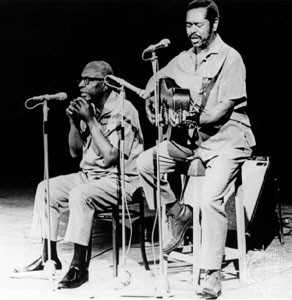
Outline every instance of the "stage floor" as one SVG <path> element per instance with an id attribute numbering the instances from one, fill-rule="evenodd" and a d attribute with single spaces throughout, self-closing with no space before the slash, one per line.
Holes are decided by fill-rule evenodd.
<path id="1" fill-rule="evenodd" d="M 28 263 L 38 257 L 41 247 L 40 241 L 32 239 L 29 236 L 33 204 L 34 186 L 26 187 L 15 186 L 9 184 L 0 187 L 0 260 L 1 264 L 0 273 L 0 299 L 93 299 L 97 298 L 122 299 L 127 298 L 131 299 L 156 298 L 155 288 L 157 284 L 156 267 L 153 262 L 158 258 L 158 247 L 149 245 L 147 249 L 147 256 L 150 263 L 151 271 L 146 271 L 143 266 L 138 243 L 134 242 L 127 254 L 126 263 L 126 268 L 131 275 L 130 283 L 126 288 L 122 284 L 122 278 L 112 278 L 112 250 L 102 252 L 111 247 L 110 238 L 110 226 L 103 226 L 98 233 L 94 241 L 91 263 L 89 269 L 89 282 L 76 289 L 68 290 L 59 290 L 53 291 L 46 276 L 41 272 L 29 277 L 11 278 L 11 271 L 14 267 Z M 219 299 L 292 299 L 292 236 L 285 228 L 285 242 L 282 246 L 276 237 L 265 251 L 250 251 L 247 256 L 248 262 L 246 283 L 239 285 L 239 280 L 234 276 L 235 272 L 232 264 L 224 269 L 223 292 Z M 191 267 L 171 263 L 167 273 L 167 277 L 170 287 L 170 294 L 164 295 L 163 298 L 184 299 L 201 299 L 195 293 L 192 283 Z M 65 273 L 72 257 L 72 245 L 61 241 L 58 245 L 59 255 L 63 264 L 63 271 L 57 274 L 56 279 L 60 280 Z M 292 218 L 292 206 L 282 205 L 283 215 Z"/>

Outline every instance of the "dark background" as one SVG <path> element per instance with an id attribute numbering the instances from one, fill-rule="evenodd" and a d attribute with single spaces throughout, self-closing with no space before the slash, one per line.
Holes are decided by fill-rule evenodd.
<path id="1" fill-rule="evenodd" d="M 0 177 L 2 182 L 10 181 L 16 184 L 30 180 L 36 183 L 43 178 L 43 147 L 42 124 L 43 119 L 42 106 L 29 110 L 25 108 L 24 103 L 27 98 L 38 95 L 51 94 L 62 91 L 68 93 L 68 100 L 61 102 L 53 101 L 49 103 L 49 168 L 51 176 L 70 172 L 76 168 L 69 155 L 67 144 L 68 121 L 64 111 L 69 101 L 78 95 L 76 80 L 87 62 L 100 59 L 108 61 L 113 67 L 116 75 L 138 87 L 144 87 L 152 72 L 151 63 L 141 60 L 142 51 L 149 45 L 157 43 L 163 38 L 170 38 L 171 46 L 158 52 L 160 67 L 164 66 L 173 56 L 190 47 L 185 32 L 185 0 L 20 0 L 0 0 L 0 36 L 1 40 L 0 55 L 0 96 L 1 106 L 0 129 Z M 279 178 L 282 196 L 289 185 L 290 135 L 288 128 L 290 121 L 290 65 L 291 0 L 217 0 L 221 14 L 219 32 L 223 40 L 238 50 L 244 59 L 247 69 L 248 111 L 257 140 L 257 145 L 254 155 L 271 156 L 274 174 Z M 127 96 L 139 110 L 145 138 L 146 148 L 152 145 L 155 130 L 146 120 L 144 113 L 144 102 L 131 92 L 126 90 Z M 291 201 L 285 194 L 282 201 Z"/>

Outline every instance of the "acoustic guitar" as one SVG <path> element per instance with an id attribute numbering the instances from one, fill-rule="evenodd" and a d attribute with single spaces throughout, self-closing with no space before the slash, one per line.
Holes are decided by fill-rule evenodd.
<path id="1" fill-rule="evenodd" d="M 192 105 L 192 102 L 189 89 L 180 88 L 173 79 L 167 77 L 159 79 L 159 93 L 158 97 L 159 105 L 159 121 L 162 128 L 163 140 L 171 138 L 173 129 L 174 129 L 170 122 L 170 114 L 175 117 L 177 121 L 176 130 L 174 131 L 186 131 L 186 129 L 191 129 L 195 132 L 197 127 L 197 122 L 199 115 L 199 110 L 194 108 L 196 107 Z"/>

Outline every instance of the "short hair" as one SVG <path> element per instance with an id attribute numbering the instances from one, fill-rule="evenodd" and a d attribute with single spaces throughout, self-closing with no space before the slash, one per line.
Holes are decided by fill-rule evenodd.
<path id="1" fill-rule="evenodd" d="M 92 68 L 97 70 L 105 77 L 107 75 L 113 75 L 114 73 L 112 68 L 110 64 L 104 61 L 100 60 L 101 61 L 92 61 L 88 63 L 85 67 L 86 68 Z"/>
<path id="2" fill-rule="evenodd" d="M 193 0 L 187 4 L 187 12 L 192 9 L 199 8 L 207 8 L 206 15 L 206 19 L 210 21 L 211 26 L 214 24 L 215 20 L 219 18 L 220 17 L 219 12 L 219 10 L 217 4 L 212 0 Z"/>

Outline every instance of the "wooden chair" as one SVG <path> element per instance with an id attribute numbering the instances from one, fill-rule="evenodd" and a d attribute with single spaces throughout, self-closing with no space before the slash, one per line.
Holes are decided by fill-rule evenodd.
<path id="1" fill-rule="evenodd" d="M 143 189 L 140 186 L 134 193 L 131 201 L 128 205 L 131 220 L 130 221 L 126 211 L 125 217 L 127 221 L 134 223 L 138 223 L 139 227 L 139 235 L 140 249 L 143 262 L 144 266 L 146 270 L 150 270 L 149 265 L 146 254 L 145 247 L 145 219 L 144 210 L 145 198 Z M 113 276 L 116 277 L 118 276 L 119 254 L 120 228 L 122 209 L 122 205 L 117 205 L 105 211 L 97 213 L 95 217 L 95 221 L 100 220 L 111 221 L 112 225 L 112 238 L 113 260 Z M 92 243 L 92 234 L 91 236 L 91 240 L 89 244 L 89 252 L 88 256 L 90 260 L 91 255 Z"/>

